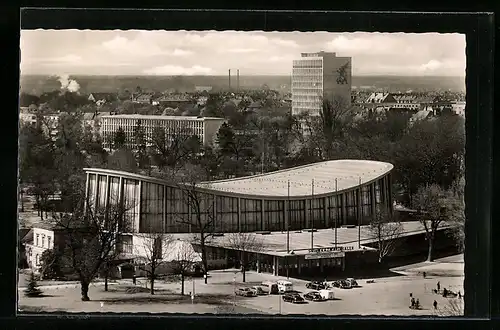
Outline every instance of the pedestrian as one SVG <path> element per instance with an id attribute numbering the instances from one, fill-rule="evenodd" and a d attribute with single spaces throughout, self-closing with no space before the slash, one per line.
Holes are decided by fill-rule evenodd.
<path id="1" fill-rule="evenodd" d="M 417 297 L 415 304 L 415 308 L 418 308 L 416 309 L 420 308 L 420 305 L 419 300 Z"/>
<path id="2" fill-rule="evenodd" d="M 462 292 L 458 291 L 458 299 L 461 299 L 462 297 L 461 293 Z"/>
<path id="3" fill-rule="evenodd" d="M 437 285 L 437 290 L 439 293 L 440 289 L 440 283 L 438 280 Z"/>
<path id="4" fill-rule="evenodd" d="M 423 275 L 424 280 L 426 277 L 426 272 L 424 270 Z"/>
<path id="5" fill-rule="evenodd" d="M 448 291 L 445 287 L 443 290 L 443 297 L 447 297 Z"/>
<path id="6" fill-rule="evenodd" d="M 413 294 L 411 293 L 409 295 L 411 299 L 413 296 Z"/>
<path id="7" fill-rule="evenodd" d="M 438 304 L 436 300 L 435 299 L 433 303 L 434 309 L 437 309 L 437 304 Z"/>
<path id="8" fill-rule="evenodd" d="M 133 284 L 136 285 L 136 277 L 137 276 L 133 275 L 133 279 L 131 280 L 133 280 Z"/>
<path id="9" fill-rule="evenodd" d="M 415 307 L 415 302 L 416 304 L 415 298 L 411 298 L 411 307 Z"/>

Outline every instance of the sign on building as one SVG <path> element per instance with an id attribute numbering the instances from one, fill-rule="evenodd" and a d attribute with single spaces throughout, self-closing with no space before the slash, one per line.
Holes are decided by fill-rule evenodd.
<path id="1" fill-rule="evenodd" d="M 316 259 L 324 259 L 337 258 L 341 258 L 345 257 L 345 252 L 341 251 L 332 251 L 328 252 L 313 252 L 305 255 L 305 259 L 307 260 Z"/>

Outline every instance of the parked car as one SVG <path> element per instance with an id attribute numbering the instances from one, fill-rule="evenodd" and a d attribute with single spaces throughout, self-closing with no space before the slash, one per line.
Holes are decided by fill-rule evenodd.
<path id="1" fill-rule="evenodd" d="M 354 278 L 348 278 L 347 277 L 346 282 L 350 283 L 351 287 L 357 287 L 359 286 L 357 282 Z"/>
<path id="2" fill-rule="evenodd" d="M 269 294 L 265 291 L 264 290 L 261 286 L 254 286 L 250 288 L 256 295 L 266 295 Z"/>
<path id="3" fill-rule="evenodd" d="M 320 290 L 319 293 L 325 300 L 331 300 L 335 299 L 335 295 L 333 291 L 331 290 L 323 289 L 325 290 Z"/>
<path id="4" fill-rule="evenodd" d="M 285 293 L 282 298 L 284 302 L 299 303 L 303 303 L 305 302 L 304 298 L 301 297 L 300 294 L 294 293 Z"/>
<path id="5" fill-rule="evenodd" d="M 316 291 L 312 291 L 305 294 L 304 295 L 304 299 L 311 301 L 323 301 L 327 300 L 318 292 Z"/>
<path id="6" fill-rule="evenodd" d="M 249 288 L 240 287 L 235 290 L 235 294 L 240 296 L 249 297 L 255 297 L 256 295 L 256 293 L 252 290 Z"/>
<path id="7" fill-rule="evenodd" d="M 306 284 L 306 288 L 314 290 L 321 290 L 326 288 L 326 285 L 322 282 L 314 281 Z"/>
<path id="8" fill-rule="evenodd" d="M 264 291 L 265 291 L 269 294 L 279 294 L 278 284 L 276 282 L 268 281 L 264 281 L 261 285 Z"/>
<path id="9" fill-rule="evenodd" d="M 344 289 L 351 289 L 352 287 L 352 285 L 348 282 L 345 280 L 337 280 L 339 281 L 335 281 L 332 283 L 334 287 Z"/>
<path id="10" fill-rule="evenodd" d="M 279 280 L 277 283 L 279 292 L 281 293 L 285 293 L 288 292 L 293 291 L 293 283 L 289 281 L 283 280 Z"/>

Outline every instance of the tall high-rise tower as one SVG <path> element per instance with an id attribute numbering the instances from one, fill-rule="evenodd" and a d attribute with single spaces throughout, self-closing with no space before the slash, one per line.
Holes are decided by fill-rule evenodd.
<path id="1" fill-rule="evenodd" d="M 316 53 L 302 53 L 301 58 L 293 61 L 292 78 L 292 114 L 296 115 L 305 112 L 312 116 L 318 116 L 322 108 L 323 99 L 327 99 L 333 102 L 341 104 L 347 107 L 351 105 L 351 80 L 352 74 L 351 57 L 337 57 L 336 53 L 320 51 Z"/>

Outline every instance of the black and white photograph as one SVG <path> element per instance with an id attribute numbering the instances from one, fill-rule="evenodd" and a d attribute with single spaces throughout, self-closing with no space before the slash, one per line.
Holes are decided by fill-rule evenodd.
<path id="1" fill-rule="evenodd" d="M 464 316 L 464 292 L 465 210 L 465 103 L 466 34 L 452 33 L 298 32 L 187 30 L 20 30 L 20 81 L 18 146 L 18 312 L 200 314 L 339 316 L 343 315 L 420 316 Z"/>

